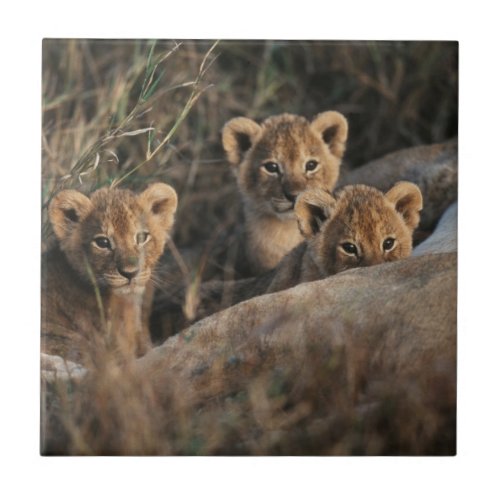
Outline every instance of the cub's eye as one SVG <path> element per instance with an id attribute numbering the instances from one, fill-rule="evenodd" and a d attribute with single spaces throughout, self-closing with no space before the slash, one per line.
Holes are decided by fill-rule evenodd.
<path id="1" fill-rule="evenodd" d="M 277 163 L 273 162 L 267 162 L 263 165 L 267 172 L 272 173 L 278 173 L 279 171 L 279 167 Z"/>
<path id="2" fill-rule="evenodd" d="M 342 249 L 348 254 L 351 255 L 358 255 L 358 251 L 356 245 L 348 242 L 341 244 Z"/>
<path id="3" fill-rule="evenodd" d="M 139 245 L 146 243 L 148 241 L 150 234 L 147 232 L 138 232 L 136 236 L 136 243 Z"/>
<path id="4" fill-rule="evenodd" d="M 388 238 L 386 238 L 383 242 L 383 248 L 385 251 L 389 251 L 393 249 L 395 243 L 395 239 L 390 237 Z"/>
<path id="5" fill-rule="evenodd" d="M 95 238 L 94 238 L 93 242 L 94 242 L 96 246 L 102 249 L 111 249 L 111 244 L 110 240 L 106 237 L 102 237 L 100 236 Z"/>
<path id="6" fill-rule="evenodd" d="M 310 160 L 306 162 L 305 167 L 306 172 L 311 172 L 315 171 L 318 167 L 318 161 L 314 160 Z"/>

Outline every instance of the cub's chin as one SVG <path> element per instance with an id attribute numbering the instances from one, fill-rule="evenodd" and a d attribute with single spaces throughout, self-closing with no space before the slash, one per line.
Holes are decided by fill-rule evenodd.
<path id="1" fill-rule="evenodd" d="M 111 288 L 113 294 L 118 295 L 142 295 L 145 290 L 145 284 L 140 284 L 131 283 L 125 285 L 116 287 L 116 286 Z"/>
<path id="2" fill-rule="evenodd" d="M 278 219 L 284 221 L 295 221 L 296 219 L 295 213 L 293 209 L 287 211 L 286 212 L 276 213 L 275 214 Z"/>
<path id="3" fill-rule="evenodd" d="M 142 295 L 144 292 L 146 288 L 144 285 L 135 285 L 132 283 L 131 285 L 127 285 L 118 287 L 112 289 L 114 294 L 117 295 Z"/>

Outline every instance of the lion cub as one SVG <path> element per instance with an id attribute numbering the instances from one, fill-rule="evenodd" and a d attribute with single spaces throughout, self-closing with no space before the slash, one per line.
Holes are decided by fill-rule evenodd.
<path id="1" fill-rule="evenodd" d="M 42 256 L 42 352 L 78 362 L 88 362 L 105 347 L 110 347 L 127 356 L 141 355 L 150 345 L 147 323 L 146 288 L 149 284 L 152 271 L 163 250 L 173 224 L 177 203 L 177 195 L 173 188 L 163 183 L 154 183 L 138 195 L 128 190 L 104 188 L 97 190 L 89 197 L 75 190 L 65 190 L 55 196 L 49 205 L 49 218 L 58 241 L 57 245 Z"/>
<path id="2" fill-rule="evenodd" d="M 318 187 L 331 192 L 338 180 L 340 163 L 344 153 L 349 127 L 344 116 L 334 111 L 325 111 L 310 122 L 303 117 L 290 114 L 271 116 L 260 124 L 248 118 L 240 117 L 227 121 L 222 132 L 222 141 L 228 160 L 233 167 L 244 203 L 245 225 L 245 262 L 249 267 L 248 275 L 255 275 L 275 267 L 288 252 L 304 239 L 296 224 L 293 208 L 297 196 L 306 189 Z"/>
<path id="3" fill-rule="evenodd" d="M 232 282 L 208 282 L 202 286 L 200 295 L 201 305 L 198 318 L 255 296 L 279 291 L 302 283 L 321 279 L 351 268 L 373 265 L 397 260 L 410 256 L 412 249 L 412 235 L 419 222 L 419 213 L 422 208 L 422 196 L 418 186 L 409 182 L 399 182 L 384 194 L 375 188 L 362 185 L 347 186 L 332 195 L 320 189 L 307 190 L 298 196 L 295 207 L 299 230 L 306 240 L 287 254 L 276 268 L 258 277 Z"/>

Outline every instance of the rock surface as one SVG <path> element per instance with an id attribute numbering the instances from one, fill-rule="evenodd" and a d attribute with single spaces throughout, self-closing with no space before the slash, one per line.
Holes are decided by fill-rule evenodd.
<path id="1" fill-rule="evenodd" d="M 413 249 L 412 255 L 416 256 L 433 253 L 453 252 L 457 252 L 457 235 L 458 213 L 458 204 L 455 202 L 449 207 L 445 211 L 432 234 L 428 238 Z"/>
<path id="2" fill-rule="evenodd" d="M 152 350 L 138 362 L 141 373 L 161 386 L 167 386 L 172 378 L 180 385 L 191 391 L 196 400 L 228 393 L 245 384 L 245 375 L 270 363 L 274 368 L 298 360 L 288 354 L 292 351 L 300 352 L 306 343 L 313 343 L 327 350 L 333 346 L 346 348 L 346 362 L 360 377 L 363 371 L 376 367 L 383 371 L 390 370 L 395 377 L 411 374 L 419 375 L 431 365 L 447 367 L 454 374 L 456 354 L 456 252 L 410 258 L 399 262 L 348 271 L 326 279 L 301 285 L 282 292 L 258 297 L 225 310 L 201 321 Z M 360 364 L 360 355 L 364 361 Z"/>

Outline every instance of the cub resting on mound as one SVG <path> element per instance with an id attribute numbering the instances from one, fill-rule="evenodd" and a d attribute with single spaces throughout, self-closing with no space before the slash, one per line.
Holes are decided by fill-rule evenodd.
<path id="1" fill-rule="evenodd" d="M 169 232 L 172 227 L 177 204 L 177 196 L 173 188 L 163 183 L 154 183 L 137 196 L 129 190 L 104 188 L 97 190 L 89 197 L 75 190 L 65 190 L 55 196 L 49 205 L 49 218 L 58 241 L 57 245 L 42 255 L 42 352 L 78 362 L 90 361 L 96 355 L 110 347 L 127 356 L 142 355 L 150 345 L 149 332 L 147 328 L 147 302 L 153 290 L 148 290 L 152 270 L 163 251 Z"/>
<path id="2" fill-rule="evenodd" d="M 244 265 L 240 265 L 240 274 L 253 276 L 275 267 L 288 252 L 303 240 L 295 220 L 293 208 L 297 196 L 306 189 L 319 188 L 331 192 L 336 184 L 348 134 L 348 125 L 344 116 L 334 111 L 327 111 L 318 115 L 310 122 L 303 117 L 290 114 L 271 116 L 260 124 L 248 118 L 242 117 L 235 118 L 226 123 L 222 132 L 222 141 L 228 159 L 234 170 L 243 200 L 245 220 Z"/>
<path id="3" fill-rule="evenodd" d="M 230 282 L 208 282 L 201 286 L 197 320 L 221 309 L 256 296 L 279 291 L 302 283 L 321 279 L 351 268 L 368 266 L 397 260 L 410 256 L 412 249 L 412 235 L 419 222 L 419 213 L 422 208 L 422 196 L 418 186 L 409 182 L 399 182 L 385 194 L 374 188 L 362 185 L 347 186 L 332 195 L 320 189 L 308 190 L 298 196 L 295 206 L 295 212 L 300 232 L 306 239 L 283 258 L 276 268 L 258 277 Z"/>

